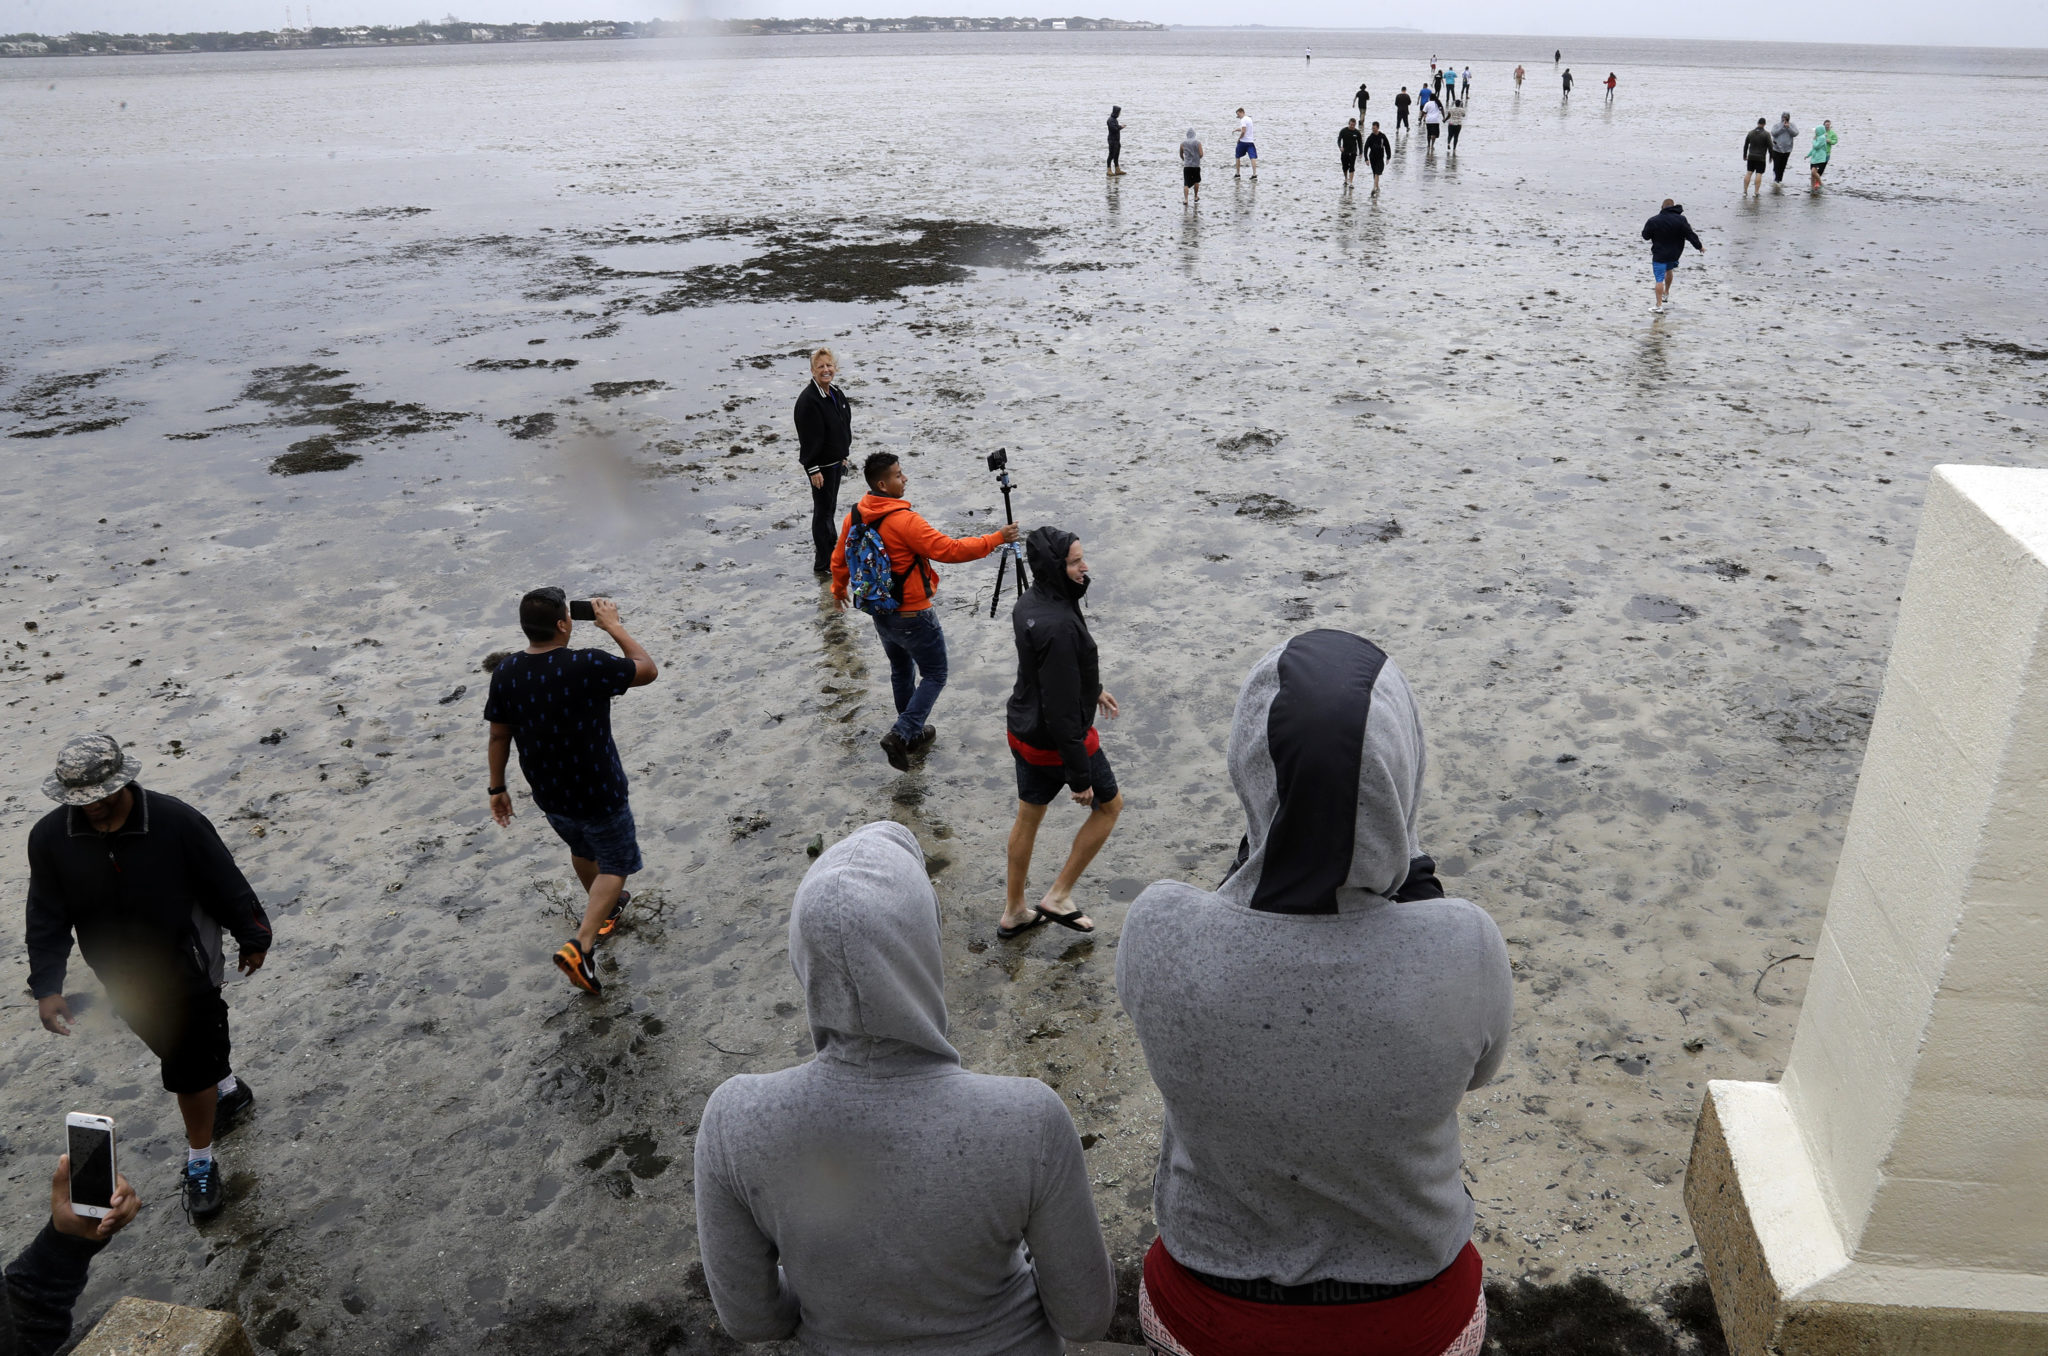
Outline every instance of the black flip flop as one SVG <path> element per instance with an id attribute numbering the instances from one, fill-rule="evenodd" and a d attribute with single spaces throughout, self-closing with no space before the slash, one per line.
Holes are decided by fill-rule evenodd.
<path id="1" fill-rule="evenodd" d="M 1043 911 L 1034 909 L 1033 915 L 1025 922 L 1014 927 L 997 926 L 997 934 L 999 940 L 1010 940 L 1047 922 L 1049 918 Z"/>
<path id="2" fill-rule="evenodd" d="M 1091 935 L 1095 930 L 1092 925 L 1083 926 L 1073 921 L 1085 915 L 1085 911 L 1078 908 L 1067 913 L 1056 913 L 1045 910 L 1041 906 L 1035 910 L 1041 920 L 1051 922 L 1085 935 Z"/>

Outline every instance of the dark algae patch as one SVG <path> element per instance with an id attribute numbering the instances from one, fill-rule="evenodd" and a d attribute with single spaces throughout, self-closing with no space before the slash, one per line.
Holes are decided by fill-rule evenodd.
<path id="1" fill-rule="evenodd" d="M 906 290 L 959 282 L 978 266 L 1024 267 L 1035 259 L 1044 230 L 951 220 L 908 219 L 891 224 L 828 223 L 804 228 L 777 228 L 764 223 L 719 226 L 702 234 L 716 236 L 759 236 L 761 252 L 738 264 L 701 266 L 681 273 L 682 281 L 647 304 L 653 314 L 730 301 L 875 302 L 899 299 Z"/>
<path id="2" fill-rule="evenodd" d="M 590 389 L 592 396 L 599 399 L 612 399 L 630 395 L 647 393 L 668 388 L 666 383 L 656 379 L 640 379 L 635 380 L 595 382 Z"/>
<path id="3" fill-rule="evenodd" d="M 1725 1356 L 1726 1348 L 1710 1298 L 1701 1279 L 1675 1289 L 1660 1300 L 1661 1315 L 1633 1302 L 1600 1278 L 1581 1274 L 1554 1286 L 1525 1281 L 1487 1284 L 1487 1356 L 1715 1356 Z"/>
<path id="4" fill-rule="evenodd" d="M 343 450 L 330 437 L 320 436 L 291 444 L 289 451 L 274 458 L 269 468 L 273 474 L 292 475 L 344 469 L 362 460 L 360 454 Z"/>
<path id="5" fill-rule="evenodd" d="M 569 369 L 579 365 L 579 359 L 565 358 L 552 360 L 527 358 L 508 359 L 478 359 L 466 365 L 467 370 L 478 372 L 538 369 Z"/>
<path id="6" fill-rule="evenodd" d="M 540 412 L 497 421 L 497 427 L 508 430 L 514 439 L 528 440 L 547 435 L 555 430 L 558 416 L 551 412 Z"/>
<path id="7" fill-rule="evenodd" d="M 449 426 L 471 416 L 465 414 L 433 411 L 415 403 L 362 400 L 357 393 L 361 383 L 343 380 L 348 372 L 312 364 L 256 369 L 241 398 L 272 407 L 271 418 L 240 428 L 289 427 L 320 428 L 326 431 L 290 444 L 286 452 L 272 460 L 270 469 L 274 474 L 291 475 L 342 469 L 362 459 L 350 446 L 382 438 L 399 437 Z"/>
<path id="8" fill-rule="evenodd" d="M 46 375 L 25 381 L 1 410 L 27 422 L 10 430 L 8 436 L 20 439 L 40 439 L 87 433 L 118 426 L 128 417 L 117 412 L 122 404 L 116 398 L 93 393 L 100 382 L 113 375 L 113 369 L 102 369 L 83 373 Z"/>

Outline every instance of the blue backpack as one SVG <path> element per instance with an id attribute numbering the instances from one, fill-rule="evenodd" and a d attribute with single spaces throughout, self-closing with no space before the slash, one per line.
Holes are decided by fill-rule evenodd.
<path id="1" fill-rule="evenodd" d="M 887 548 L 878 530 L 880 523 L 900 509 L 886 511 L 870 522 L 864 521 L 857 508 L 850 512 L 845 545 L 845 556 L 849 577 L 848 591 L 854 606 L 871 615 L 891 613 L 900 609 L 905 580 L 910 570 L 894 574 Z"/>

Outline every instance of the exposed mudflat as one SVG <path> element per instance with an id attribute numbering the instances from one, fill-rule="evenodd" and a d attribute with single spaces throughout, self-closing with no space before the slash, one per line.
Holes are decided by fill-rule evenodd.
<path id="1" fill-rule="evenodd" d="M 1520 978 L 1516 1053 L 1466 1108 L 1466 1151 L 1503 1351 L 1695 1351 L 1710 1329 L 1679 1193 L 1704 1080 L 1774 1077 L 1788 1048 L 1931 466 L 2040 463 L 2048 348 L 2032 230 L 2044 82 L 1972 55 L 1619 42 L 1573 55 L 1581 91 L 1562 105 L 1542 42 L 1317 35 L 1312 70 L 1296 34 L 1042 35 L 1006 39 L 790 39 L 0 65 L 9 238 L 0 245 L 0 727 L 15 755 L 0 811 L 14 902 L 41 778 L 66 734 L 103 727 L 134 743 L 149 783 L 208 810 L 270 905 L 280 941 L 263 973 L 230 983 L 238 1066 L 259 1093 L 254 1119 L 222 1143 L 231 1207 L 195 1230 L 174 1199 L 182 1131 L 150 1057 L 99 1002 L 67 1042 L 40 1031 L 18 975 L 0 1011 L 0 1168 L 24 1243 L 69 1109 L 111 1113 L 146 1214 L 95 1266 L 86 1316 L 125 1292 L 238 1310 L 269 1353 L 726 1351 L 697 1280 L 690 1158 L 699 1107 L 721 1078 L 803 1059 L 808 1043 L 783 931 L 810 844 L 886 816 L 919 833 L 944 906 L 956 1038 L 975 1068 L 1041 1076 L 1068 1098 L 1127 1285 L 1147 1241 L 1159 1105 L 1113 987 L 1123 906 L 1151 879 L 1216 880 L 1242 831 L 1221 755 L 1237 684 L 1255 656 L 1306 626 L 1355 628 L 1386 645 L 1422 695 L 1434 756 L 1423 826 L 1448 882 L 1501 922 Z M 921 508 L 944 530 L 986 532 L 1001 502 L 982 455 L 1009 447 L 1020 516 L 1080 532 L 1096 570 L 1092 619 L 1124 717 L 1104 734 L 1131 808 L 1082 891 L 1101 935 L 994 940 L 1013 783 L 1000 718 L 1013 664 L 1007 625 L 986 619 L 993 565 L 942 568 L 952 678 L 925 765 L 899 777 L 874 747 L 891 714 L 886 666 L 864 620 L 835 613 L 813 577 L 789 413 L 815 342 L 838 349 L 862 451 L 899 451 Z M 516 643 L 516 597 L 542 582 L 612 596 L 665 671 L 614 709 L 647 858 L 630 924 L 603 952 L 604 999 L 575 996 L 547 961 L 578 905 L 564 853 L 529 802 L 499 831 L 483 797 L 485 658 Z M 1379 196 L 1340 192 L 1333 138 L 1361 77 L 1380 108 L 1438 52 L 1479 77 L 1458 160 L 1402 142 Z M 1829 189 L 1738 198 L 1742 131 L 1783 107 L 1843 130 Z M 1641 220 L 1677 196 L 1710 248 L 1653 318 Z M 1192 122 L 1212 149 L 1201 207 L 1181 208 L 1174 147 Z M 1245 102 L 1260 120 L 1260 181 L 1228 173 L 1228 112 Z M 1124 104 L 1126 178 L 1104 182 L 1098 152 L 1108 105 Z M 1079 817 L 1048 816 L 1041 881 Z"/>

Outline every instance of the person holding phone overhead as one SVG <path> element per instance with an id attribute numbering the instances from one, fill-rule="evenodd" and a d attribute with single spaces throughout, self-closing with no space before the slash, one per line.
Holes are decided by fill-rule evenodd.
<path id="1" fill-rule="evenodd" d="M 534 803 L 571 851 L 572 867 L 588 895 L 579 931 L 555 953 L 554 962 L 574 986 L 596 996 L 603 992 L 593 961 L 596 943 L 614 932 L 631 899 L 624 881 L 643 867 L 624 769 L 610 728 L 611 699 L 656 680 L 659 666 L 623 627 L 616 604 L 602 597 L 571 605 L 560 588 L 546 587 L 526 593 L 519 606 L 520 627 L 530 642 L 526 650 L 504 655 L 494 668 L 483 716 L 489 723 L 487 795 L 495 823 L 508 827 L 515 811 L 506 780 L 507 758 L 515 743 Z M 576 612 L 587 610 L 587 618 L 616 642 L 622 654 L 569 647 Z"/>
<path id="2" fill-rule="evenodd" d="M 811 354 L 811 378 L 795 402 L 794 417 L 800 465 L 812 490 L 813 574 L 827 575 L 836 538 L 837 508 L 842 477 L 850 467 L 850 400 L 835 386 L 836 358 L 831 349 L 820 347 Z M 1112 165 L 1116 154 L 1114 131 L 1112 135 Z"/>
<path id="3" fill-rule="evenodd" d="M 223 931 L 232 932 L 240 951 L 237 970 L 250 975 L 263 966 L 274 935 L 266 912 L 213 825 L 192 805 L 137 784 L 141 763 L 111 735 L 97 732 L 68 740 L 42 790 L 60 806 L 43 817 L 29 833 L 26 929 L 30 988 L 44 1029 L 63 1037 L 73 1034 L 64 984 L 73 941 L 102 984 L 115 1011 L 160 1060 L 163 1086 L 175 1095 L 189 1141 L 182 1189 L 185 1208 L 195 1219 L 214 1215 L 224 1206 L 223 1176 L 212 1145 L 254 1101 L 253 1091 L 233 1073 L 227 1005 L 221 996 L 224 977 Z"/>

